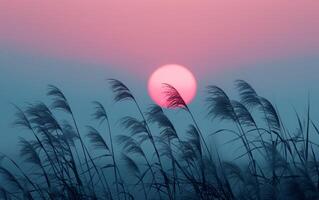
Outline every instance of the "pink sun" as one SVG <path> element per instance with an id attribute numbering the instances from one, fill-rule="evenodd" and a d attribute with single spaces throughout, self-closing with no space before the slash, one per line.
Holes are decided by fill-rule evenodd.
<path id="1" fill-rule="evenodd" d="M 183 66 L 175 64 L 168 64 L 160 67 L 152 73 L 149 79 L 148 84 L 148 89 L 150 96 L 155 103 L 162 107 L 167 107 L 168 103 L 167 102 L 167 98 L 165 94 L 165 88 L 164 83 L 168 84 L 174 87 L 179 93 L 187 105 L 192 101 L 196 94 L 197 87 L 197 83 L 195 78 L 193 74 L 189 70 Z"/>

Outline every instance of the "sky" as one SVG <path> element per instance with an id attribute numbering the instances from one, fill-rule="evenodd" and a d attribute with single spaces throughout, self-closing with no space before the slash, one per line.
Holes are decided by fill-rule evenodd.
<path id="1" fill-rule="evenodd" d="M 206 84 L 218 84 L 230 92 L 234 91 L 233 80 L 244 79 L 251 83 L 257 90 L 285 108 L 297 107 L 300 111 L 304 111 L 304 105 L 309 93 L 313 102 L 319 101 L 317 81 L 319 72 L 319 1 L 315 0 L 199 0 L 137 0 L 133 1 L 111 0 L 24 0 L 1 0 L 0 12 L 0 126 L 1 130 L 0 151 L 13 151 L 12 145 L 21 134 L 21 130 L 12 127 L 13 110 L 9 103 L 21 105 L 31 101 L 45 100 L 46 84 L 55 84 L 67 93 L 84 125 L 90 120 L 89 115 L 92 110 L 91 101 L 98 99 L 105 101 L 107 105 L 112 106 L 105 78 L 118 78 L 129 85 L 138 96 L 141 102 L 147 104 L 152 103 L 146 92 L 148 76 L 158 67 L 165 64 L 174 63 L 184 65 L 193 72 L 198 82 L 199 93 L 191 105 L 194 111 L 203 114 L 201 103 L 203 99 L 203 90 Z M 122 110 L 119 106 L 116 114 L 121 115 Z"/>
<path id="2" fill-rule="evenodd" d="M 46 55 L 52 55 L 60 57 L 94 61 L 100 63 L 109 63 L 144 76 L 162 64 L 171 63 L 183 64 L 197 71 L 199 76 L 204 74 L 208 71 L 214 72 L 229 67 L 234 67 L 241 63 L 251 62 L 275 57 L 279 58 L 312 53 L 319 50 L 319 28 L 318 24 L 319 2 L 315 0 L 298 0 L 294 1 L 286 0 L 200 0 L 139 0 L 133 1 L 111 0 L 60 0 L 54 1 L 28 0 L 24 1 L 14 0 L 2 0 L 0 11 L 0 41 L 17 49 L 25 49 Z"/>

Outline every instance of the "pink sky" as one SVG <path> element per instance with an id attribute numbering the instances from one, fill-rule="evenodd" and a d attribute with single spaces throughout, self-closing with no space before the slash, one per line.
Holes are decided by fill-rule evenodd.
<path id="1" fill-rule="evenodd" d="M 319 53 L 319 0 L 313 0 L 152 0 L 22 0 L 1 0 L 0 13 L 0 42 L 26 52 L 32 51 L 47 55 L 83 60 L 91 60 L 106 64 L 110 63 L 139 73 L 143 71 L 150 72 L 160 65 L 170 63 L 184 64 L 203 75 L 208 70 L 212 70 L 227 66 L 233 66 L 261 59 L 276 58 L 284 56 L 289 56 Z"/>

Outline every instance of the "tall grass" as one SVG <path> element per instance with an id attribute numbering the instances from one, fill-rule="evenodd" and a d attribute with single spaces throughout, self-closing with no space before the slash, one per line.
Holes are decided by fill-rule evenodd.
<path id="1" fill-rule="evenodd" d="M 238 100 L 231 99 L 222 89 L 216 86 L 208 86 L 206 92 L 207 118 L 215 122 L 226 121 L 229 125 L 213 132 L 207 133 L 199 126 L 197 118 L 174 87 L 165 84 L 168 107 L 185 111 L 185 115 L 192 120 L 185 132 L 177 131 L 176 126 L 166 114 L 166 110 L 156 105 L 151 105 L 145 111 L 127 86 L 115 79 L 109 79 L 110 87 L 114 94 L 114 102 L 129 101 L 136 107 L 136 114 L 129 113 L 118 121 L 125 131 L 119 134 L 110 122 L 109 117 L 113 114 L 100 102 L 94 101 L 93 119 L 98 122 L 99 127 L 87 126 L 86 132 L 82 132 L 68 100 L 62 91 L 53 85 L 49 86 L 47 95 L 52 99 L 50 105 L 40 102 L 29 104 L 23 108 L 16 106 L 16 119 L 13 125 L 22 127 L 31 134 L 33 139 L 20 139 L 20 155 L 24 162 L 18 162 L 3 153 L 0 157 L 0 199 L 109 199 L 113 200 L 146 199 L 216 199 L 220 200 L 233 199 L 250 199 L 254 200 L 279 199 L 319 199 L 319 164 L 317 160 L 319 147 L 316 141 L 311 141 L 311 136 L 319 134 L 318 126 L 311 116 L 310 102 L 304 119 L 296 112 L 296 126 L 292 128 L 284 123 L 277 109 L 269 100 L 260 96 L 247 82 L 240 80 L 235 82 L 239 96 Z M 234 138 L 227 143 L 240 144 L 242 151 L 231 160 L 223 160 L 217 146 L 212 148 L 211 135 L 232 134 Z M 213 124 L 207 123 L 207 127 Z"/>

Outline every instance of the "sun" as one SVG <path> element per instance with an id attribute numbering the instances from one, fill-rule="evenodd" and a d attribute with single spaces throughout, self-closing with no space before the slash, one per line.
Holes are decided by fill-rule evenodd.
<path id="1" fill-rule="evenodd" d="M 149 78 L 148 83 L 148 91 L 150 96 L 155 103 L 162 107 L 167 107 L 168 103 L 167 102 L 167 98 L 164 92 L 165 90 L 164 83 L 168 84 L 174 87 L 179 93 L 187 105 L 192 101 L 196 94 L 197 88 L 197 82 L 193 74 L 185 67 L 181 65 L 173 64 L 168 64 L 163 66 L 162 66 L 157 69 L 153 72 Z"/>

